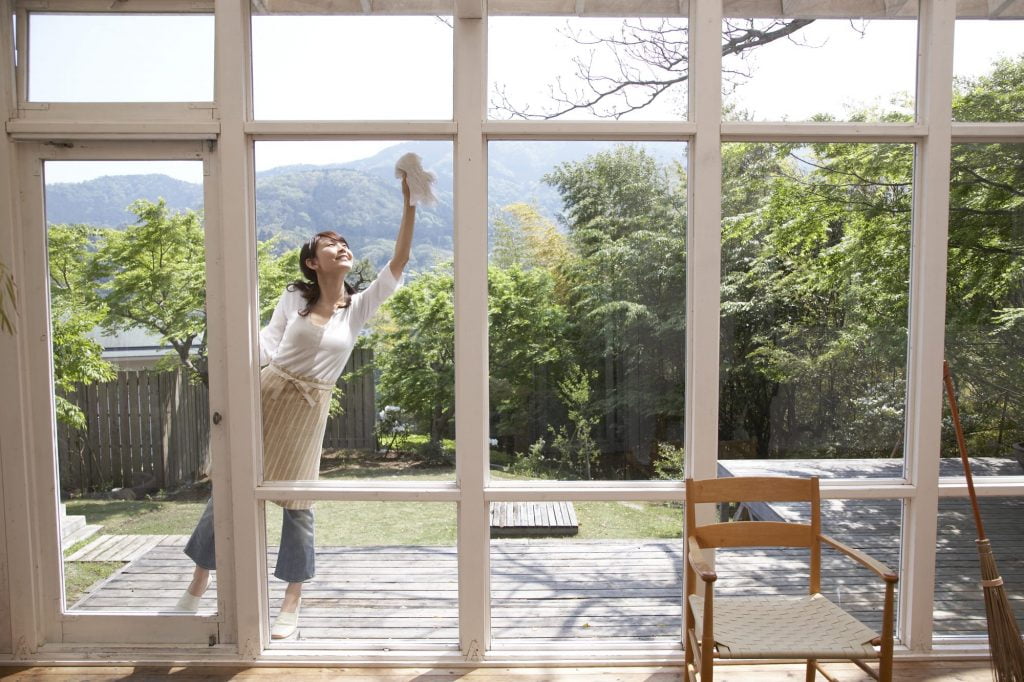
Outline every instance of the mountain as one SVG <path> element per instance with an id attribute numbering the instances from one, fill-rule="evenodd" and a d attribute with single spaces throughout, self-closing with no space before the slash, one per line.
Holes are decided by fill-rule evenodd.
<path id="1" fill-rule="evenodd" d="M 417 141 L 395 144 L 370 157 L 346 163 L 326 165 L 291 165 L 263 171 L 256 175 L 257 239 L 261 241 L 279 235 L 279 251 L 295 247 L 316 230 L 332 229 L 346 236 L 357 250 L 357 257 L 367 257 L 378 267 L 390 256 L 401 210 L 401 197 L 394 174 L 394 163 L 401 154 L 413 150 L 423 158 L 425 168 L 437 174 L 438 205 L 418 210 L 414 269 L 451 257 L 453 246 L 453 144 L 446 141 Z M 136 220 L 125 208 L 136 199 L 165 199 L 173 210 L 202 209 L 202 187 L 161 175 L 107 176 L 79 183 L 56 183 L 46 186 L 47 220 L 52 223 L 84 223 L 121 227 Z M 559 163 L 579 161 L 617 143 L 592 141 L 576 142 L 495 141 L 489 145 L 489 204 L 491 217 L 509 203 L 526 202 L 536 204 L 543 214 L 556 221 L 563 208 L 558 193 L 542 181 Z M 660 161 L 667 162 L 683 149 L 677 142 L 645 145 Z"/>

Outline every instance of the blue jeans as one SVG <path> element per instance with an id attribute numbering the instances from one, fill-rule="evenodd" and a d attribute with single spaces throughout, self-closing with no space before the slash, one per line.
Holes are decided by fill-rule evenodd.
<path id="1" fill-rule="evenodd" d="M 315 560 L 314 515 L 312 509 L 283 510 L 281 537 L 274 576 L 281 580 L 290 583 L 306 582 L 315 576 Z M 212 496 L 183 551 L 201 568 L 208 570 L 216 570 L 213 502 Z"/>

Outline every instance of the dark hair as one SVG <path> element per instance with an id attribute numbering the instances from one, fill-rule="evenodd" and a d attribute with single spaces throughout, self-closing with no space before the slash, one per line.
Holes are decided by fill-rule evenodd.
<path id="1" fill-rule="evenodd" d="M 299 257 L 299 268 L 305 280 L 300 279 L 292 282 L 288 285 L 287 290 L 298 290 L 306 301 L 306 305 L 298 314 L 302 316 L 307 316 L 311 308 L 319 300 L 321 293 L 315 270 L 308 266 L 307 259 L 315 259 L 318 248 L 322 239 L 328 239 L 343 243 L 348 246 L 347 240 L 339 234 L 333 231 L 323 231 L 316 234 L 304 243 L 300 250 Z M 346 281 L 344 285 L 344 299 L 341 307 L 347 307 L 350 303 L 351 295 L 356 293 L 356 289 Z"/>

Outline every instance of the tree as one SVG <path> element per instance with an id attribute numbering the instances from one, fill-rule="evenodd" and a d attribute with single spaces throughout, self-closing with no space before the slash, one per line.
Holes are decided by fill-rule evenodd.
<path id="1" fill-rule="evenodd" d="M 157 335 L 173 349 L 172 364 L 183 366 L 192 378 L 208 385 L 205 238 L 201 213 L 190 210 L 179 212 L 171 211 L 162 198 L 158 203 L 137 199 L 128 209 L 138 217 L 138 222 L 122 230 L 108 228 L 98 229 L 98 248 L 87 269 L 95 300 L 102 301 L 106 310 L 102 324 L 111 331 L 140 328 Z M 260 321 L 268 320 L 284 287 L 298 275 L 298 248 L 274 256 L 278 243 L 273 238 L 257 245 Z"/>
<path id="2" fill-rule="evenodd" d="M 56 411 L 58 421 L 79 429 L 85 428 L 85 418 L 79 407 L 65 398 L 65 394 L 83 385 L 112 380 L 116 375 L 113 366 L 102 358 L 102 346 L 87 336 L 106 316 L 105 304 L 91 296 L 91 284 L 87 278 L 85 265 L 91 240 L 96 236 L 96 229 L 83 225 L 51 225 L 48 230 L 48 258 L 49 262 L 51 327 Z"/>
<path id="3" fill-rule="evenodd" d="M 649 106 L 657 100 L 677 91 L 688 81 L 688 28 L 684 22 L 669 20 L 640 20 L 624 20 L 617 34 L 600 36 L 566 27 L 565 33 L 576 43 L 589 49 L 586 56 L 573 57 L 576 85 L 568 87 L 560 80 L 549 86 L 553 106 L 534 113 L 528 104 L 512 102 L 500 85 L 492 101 L 492 107 L 512 117 L 550 119 L 583 110 L 600 117 L 618 118 Z M 793 35 L 811 23 L 812 19 L 770 20 L 727 19 L 723 24 L 722 55 L 742 58 L 753 49 Z M 608 74 L 594 66 L 596 54 L 604 55 L 613 66 Z M 740 80 L 748 74 L 736 70 L 725 73 L 727 79 Z"/>
<path id="4" fill-rule="evenodd" d="M 571 335 L 576 360 L 583 371 L 596 373 L 594 399 L 604 425 L 604 448 L 618 453 L 631 452 L 642 465 L 649 462 L 658 441 L 682 438 L 685 319 L 685 178 L 680 164 L 665 169 L 639 147 L 623 145 L 575 163 L 561 165 L 545 178 L 561 193 L 566 209 L 565 220 L 573 255 L 561 265 L 568 288 L 569 317 L 575 325 Z"/>
<path id="5" fill-rule="evenodd" d="M 549 271 L 543 268 L 526 269 L 514 264 L 506 269 L 491 266 L 488 271 L 489 295 L 490 383 L 492 423 L 496 435 L 512 439 L 514 446 L 524 447 L 530 434 L 543 434 L 547 423 L 537 423 L 545 414 L 557 377 L 562 345 L 559 341 L 565 326 L 565 310 L 555 301 L 555 283 Z M 439 266 L 415 277 L 384 304 L 372 336 L 376 367 L 380 372 L 378 392 L 381 403 L 398 407 L 435 441 L 451 436 L 454 417 L 454 280 L 449 266 Z"/>
<path id="6" fill-rule="evenodd" d="M 721 435 L 723 440 L 754 436 L 760 456 L 829 456 L 887 454 L 901 443 L 909 270 L 910 148 L 905 145 L 827 144 L 798 148 L 788 145 L 760 145 L 755 155 L 772 154 L 775 161 L 765 167 L 772 176 L 753 211 L 727 219 L 723 226 L 723 375 Z"/>
<path id="7" fill-rule="evenodd" d="M 1021 216 L 1024 209 L 1024 144 L 954 144 L 951 162 L 949 245 L 947 273 L 947 356 L 955 373 L 971 452 L 1000 455 L 1009 442 L 1024 440 L 1024 335 L 1024 233 Z M 974 79 L 958 80 L 954 91 L 953 118 L 960 121 L 1018 121 L 1024 118 L 1024 54 L 996 61 L 990 74 Z M 952 455 L 956 451 L 951 427 L 944 434 L 944 451 Z"/>
<path id="8" fill-rule="evenodd" d="M 437 266 L 431 270 L 420 274 L 392 295 L 382 307 L 371 337 L 376 367 L 380 372 L 378 399 L 382 404 L 399 406 L 404 413 L 413 417 L 419 428 L 429 433 L 432 443 L 451 436 L 454 414 L 454 280 L 449 266 Z"/>
<path id="9" fill-rule="evenodd" d="M 138 217 L 138 223 L 123 230 L 104 229 L 101 244 L 91 264 L 90 275 L 108 309 L 104 324 L 109 330 L 124 330 L 137 327 L 160 336 L 162 342 L 171 345 L 177 361 L 194 378 L 208 385 L 208 372 L 206 354 L 206 334 L 207 318 L 205 304 L 206 280 L 204 237 L 201 215 L 197 211 L 171 212 L 163 199 L 156 203 L 137 199 L 128 209 Z"/>

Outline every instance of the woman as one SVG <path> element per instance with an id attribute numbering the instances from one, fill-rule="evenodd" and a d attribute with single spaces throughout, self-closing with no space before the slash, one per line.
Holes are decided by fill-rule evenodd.
<path id="1" fill-rule="evenodd" d="M 260 333 L 261 391 L 263 426 L 264 481 L 317 480 L 332 389 L 348 360 L 360 330 L 384 300 L 400 286 L 403 271 L 409 259 L 415 219 L 415 202 L 410 202 L 410 188 L 406 174 L 402 172 L 403 213 L 392 259 L 366 290 L 356 293 L 345 280 L 353 265 L 353 254 L 344 238 L 332 231 L 319 232 L 300 249 L 300 269 L 305 278 L 289 284 L 278 302 L 269 324 Z M 270 630 L 274 640 L 291 636 L 297 627 L 302 585 L 315 575 L 314 520 L 311 501 L 274 501 L 285 510 L 275 576 L 288 583 L 281 609 Z M 196 564 L 192 582 L 178 603 L 178 610 L 196 611 L 215 565 L 212 497 L 184 551 Z"/>

